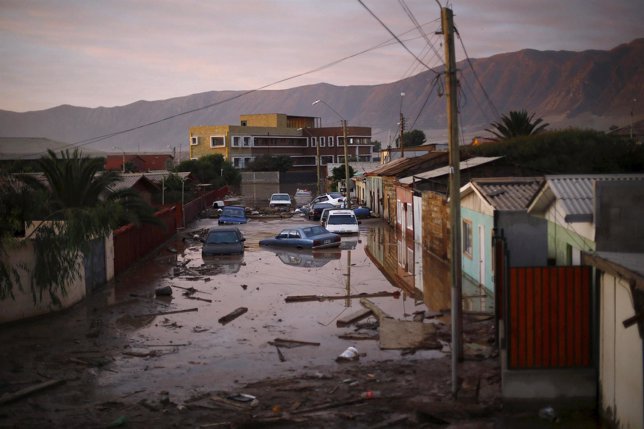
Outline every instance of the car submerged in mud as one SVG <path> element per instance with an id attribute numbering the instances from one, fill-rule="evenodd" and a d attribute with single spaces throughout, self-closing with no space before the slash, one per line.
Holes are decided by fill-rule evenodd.
<path id="1" fill-rule="evenodd" d="M 258 241 L 260 246 L 279 247 L 289 247 L 301 249 L 322 249 L 326 248 L 339 247 L 341 242 L 340 235 L 330 232 L 321 226 L 305 226 L 303 227 L 292 227 L 283 230 L 273 238 L 266 239 Z"/>

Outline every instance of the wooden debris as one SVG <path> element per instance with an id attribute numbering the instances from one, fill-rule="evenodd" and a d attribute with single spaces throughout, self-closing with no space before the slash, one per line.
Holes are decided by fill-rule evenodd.
<path id="1" fill-rule="evenodd" d="M 185 287 L 174 285 L 170 285 L 173 287 L 185 290 L 186 291 L 191 293 L 198 293 L 211 295 L 211 293 L 198 290 L 193 287 Z"/>
<path id="2" fill-rule="evenodd" d="M 338 338 L 345 340 L 379 340 L 379 334 L 371 332 L 352 332 L 354 333 L 349 333 L 338 335 Z"/>
<path id="3" fill-rule="evenodd" d="M 386 318 L 391 319 L 392 317 L 390 316 L 381 309 L 374 303 L 366 298 L 361 298 L 360 302 L 363 307 L 367 308 L 372 311 L 377 318 L 381 321 Z"/>
<path id="4" fill-rule="evenodd" d="M 338 327 L 343 327 L 348 326 L 357 322 L 373 314 L 372 310 L 367 308 L 363 309 L 337 320 L 336 325 Z"/>
<path id="5" fill-rule="evenodd" d="M 191 309 L 178 310 L 174 311 L 160 312 L 148 314 L 143 314 L 132 316 L 133 317 L 153 317 L 165 315 L 175 314 L 189 312 L 198 311 L 198 308 L 189 308 Z"/>
<path id="6" fill-rule="evenodd" d="M 292 412 L 292 414 L 302 414 L 320 411 L 344 406 L 356 404 L 366 400 L 362 398 L 357 398 L 359 399 L 354 399 L 346 401 L 330 403 L 320 405 L 302 409 L 297 410 Z"/>
<path id="7" fill-rule="evenodd" d="M 54 379 L 41 383 L 22 389 L 10 394 L 5 394 L 0 397 L 0 405 L 14 401 L 22 398 L 42 390 L 61 384 L 65 382 L 65 380 L 59 379 Z"/>
<path id="8" fill-rule="evenodd" d="M 382 318 L 380 322 L 379 334 L 380 348 L 384 350 L 393 349 L 439 349 L 442 347 L 436 337 L 436 331 L 433 324 L 418 322 L 397 320 L 388 318 Z"/>
<path id="9" fill-rule="evenodd" d="M 220 318 L 218 321 L 220 324 L 224 325 L 237 318 L 248 311 L 248 308 L 244 307 L 239 307 L 227 315 Z"/>
<path id="10" fill-rule="evenodd" d="M 328 296 L 322 295 L 309 295 L 293 296 L 289 296 L 285 298 L 285 302 L 289 303 L 294 302 L 324 301 L 339 300 L 343 299 L 376 297 L 380 297 L 395 296 L 401 293 L 397 291 L 391 292 L 382 291 L 384 292 L 366 293 L 355 294 L 341 295 L 332 295 Z"/>
<path id="11" fill-rule="evenodd" d="M 206 299 L 198 297 L 194 297 L 189 295 L 185 295 L 186 298 L 189 299 L 202 301 L 212 303 L 212 300 L 210 299 Z"/>
<path id="12" fill-rule="evenodd" d="M 320 346 L 320 342 L 311 342 L 295 340 L 277 338 L 272 341 L 268 343 L 271 345 L 278 346 L 280 347 L 291 348 L 303 346 Z"/>
<path id="13" fill-rule="evenodd" d="M 280 362 L 285 362 L 286 360 L 286 359 L 280 349 L 276 344 L 275 347 L 277 351 Z"/>

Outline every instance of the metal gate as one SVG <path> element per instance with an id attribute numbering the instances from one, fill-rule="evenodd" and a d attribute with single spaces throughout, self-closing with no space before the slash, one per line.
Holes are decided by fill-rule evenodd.
<path id="1" fill-rule="evenodd" d="M 562 266 L 560 267 L 528 267 L 510 268 L 507 285 L 504 316 L 506 331 L 508 365 L 510 369 L 566 368 L 583 368 L 592 366 L 591 312 L 592 308 L 591 267 L 585 266 Z"/>

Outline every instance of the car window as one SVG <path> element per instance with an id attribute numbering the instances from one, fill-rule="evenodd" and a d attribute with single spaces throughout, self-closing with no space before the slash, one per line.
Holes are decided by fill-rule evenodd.
<path id="1" fill-rule="evenodd" d="M 244 210 L 240 209 L 238 209 L 224 208 L 222 214 L 223 216 L 236 217 L 243 217 L 244 215 Z"/>
<path id="2" fill-rule="evenodd" d="M 327 233 L 326 229 L 320 226 L 312 226 L 314 227 L 309 227 L 302 230 L 304 234 L 308 237 L 312 237 L 313 236 L 322 234 Z"/>
<path id="3" fill-rule="evenodd" d="M 357 220 L 355 216 L 349 215 L 332 215 L 328 217 L 327 223 L 331 225 L 350 224 L 357 224 Z"/>
<path id="4" fill-rule="evenodd" d="M 278 238 L 288 238 L 289 236 L 289 232 L 287 231 L 282 231 L 278 236 Z"/>
<path id="5" fill-rule="evenodd" d="M 326 196 L 322 196 L 322 198 L 321 196 L 319 202 L 325 202 L 329 200 L 330 199 Z"/>
<path id="6" fill-rule="evenodd" d="M 213 232 L 208 235 L 206 243 L 209 244 L 225 244 L 236 243 L 239 241 L 239 237 L 235 231 L 216 231 L 218 232 Z"/>
<path id="7" fill-rule="evenodd" d="M 300 235 L 299 231 L 293 230 L 289 232 L 289 238 L 301 238 Z"/>

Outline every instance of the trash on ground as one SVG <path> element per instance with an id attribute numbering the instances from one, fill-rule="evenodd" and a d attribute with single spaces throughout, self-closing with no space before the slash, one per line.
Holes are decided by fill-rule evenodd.
<path id="1" fill-rule="evenodd" d="M 158 296 L 171 296 L 172 294 L 172 290 L 171 286 L 163 286 L 155 289 L 155 295 Z"/>
<path id="2" fill-rule="evenodd" d="M 347 333 L 339 335 L 338 334 L 338 338 L 345 340 L 354 340 L 358 341 L 367 340 L 379 340 L 379 334 L 371 332 L 354 332 L 352 333 Z"/>
<path id="3" fill-rule="evenodd" d="M 355 361 L 359 359 L 359 353 L 357 349 L 353 346 L 349 347 L 336 358 L 336 362 L 344 362 Z"/>
<path id="4" fill-rule="evenodd" d="M 560 421 L 553 407 L 551 406 L 547 406 L 545 407 L 540 409 L 538 413 L 539 417 L 545 420 L 552 422 L 556 422 Z"/>
<path id="5" fill-rule="evenodd" d="M 59 379 L 53 379 L 55 380 L 50 380 L 28 387 L 22 389 L 17 391 L 17 392 L 5 394 L 0 397 L 0 405 L 25 397 L 33 393 L 55 386 L 61 384 L 65 382 L 65 380 Z"/>
<path id="6" fill-rule="evenodd" d="M 198 311 L 198 308 L 189 308 L 189 309 L 170 311 L 153 313 L 149 314 L 143 314 L 132 316 L 135 317 L 147 317 L 165 315 L 177 314 L 181 313 Z"/>

